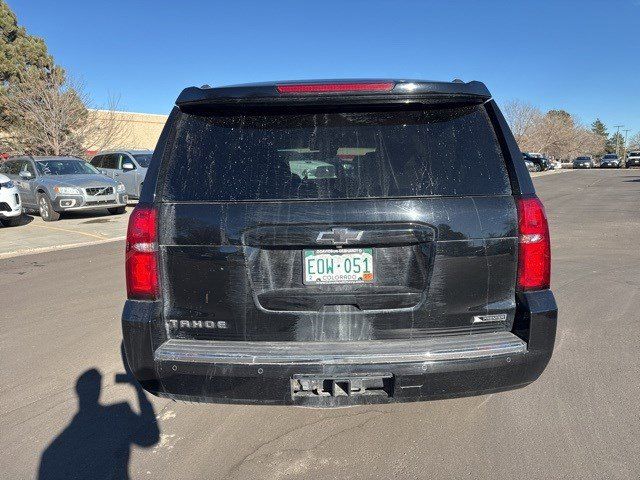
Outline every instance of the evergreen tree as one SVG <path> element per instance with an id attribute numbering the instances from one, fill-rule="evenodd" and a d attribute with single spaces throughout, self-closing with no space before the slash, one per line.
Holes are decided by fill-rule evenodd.
<path id="1" fill-rule="evenodd" d="M 572 124 L 574 123 L 571 114 L 564 110 L 560 109 L 558 110 L 550 110 L 547 112 L 547 116 L 554 118 L 556 118 L 562 121 Z"/>
<path id="2" fill-rule="evenodd" d="M 591 124 L 591 131 L 595 134 L 602 139 L 602 144 L 603 148 L 596 152 L 589 152 L 594 156 L 598 157 L 606 153 L 610 153 L 609 136 L 607 129 L 604 123 L 598 118 Z"/>
<path id="3" fill-rule="evenodd" d="M 610 136 L 609 141 L 607 145 L 607 153 L 616 153 L 620 156 L 622 156 L 624 149 L 624 136 L 618 132 Z"/>
<path id="4" fill-rule="evenodd" d="M 0 88 L 7 88 L 11 83 L 18 82 L 25 77 L 28 70 L 35 69 L 47 74 L 56 68 L 52 57 L 48 53 L 44 40 L 28 34 L 24 27 L 18 26 L 16 17 L 4 0 L 0 0 Z"/>
<path id="5" fill-rule="evenodd" d="M 40 86 L 44 82 L 49 85 L 65 85 L 66 81 L 64 69 L 55 65 L 53 58 L 48 52 L 44 40 L 28 34 L 24 27 L 18 25 L 16 16 L 4 0 L 0 0 L 0 153 L 15 152 L 21 153 L 25 151 L 16 150 L 11 139 L 19 135 L 37 137 L 33 130 L 20 130 L 25 124 L 25 111 L 21 108 L 16 108 L 17 103 L 14 97 L 19 91 L 22 99 L 27 91 L 36 91 L 35 86 Z M 40 92 L 41 98 L 33 98 L 34 102 L 38 102 L 47 105 L 43 95 L 56 92 Z M 31 143 L 37 143 L 34 139 Z"/>
<path id="6" fill-rule="evenodd" d="M 606 127 L 604 123 L 598 118 L 592 123 L 591 128 L 592 132 L 602 136 L 602 137 L 607 138 L 608 136 L 608 132 Z"/>

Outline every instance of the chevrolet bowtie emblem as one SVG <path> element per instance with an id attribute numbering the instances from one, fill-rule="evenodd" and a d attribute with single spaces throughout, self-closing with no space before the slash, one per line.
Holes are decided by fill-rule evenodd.
<path id="1" fill-rule="evenodd" d="M 325 244 L 342 245 L 348 244 L 360 240 L 363 234 L 363 231 L 357 231 L 346 228 L 333 228 L 329 231 L 323 231 L 319 233 L 317 239 L 316 238 L 317 243 Z"/>

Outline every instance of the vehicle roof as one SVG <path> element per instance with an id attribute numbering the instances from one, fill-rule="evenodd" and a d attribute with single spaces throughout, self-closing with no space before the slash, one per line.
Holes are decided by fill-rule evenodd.
<path id="1" fill-rule="evenodd" d="M 176 101 L 176 105 L 182 109 L 201 105 L 234 106 L 293 105 L 345 104 L 364 103 L 372 104 L 395 103 L 405 103 L 409 100 L 419 101 L 424 100 L 451 99 L 482 102 L 491 98 L 490 92 L 482 82 L 474 81 L 466 82 L 455 80 L 450 82 L 422 80 L 396 79 L 322 79 L 320 80 L 296 80 L 241 84 L 217 87 L 188 87 L 182 91 Z M 329 85 L 331 84 L 392 84 L 390 89 L 386 91 L 361 90 L 353 91 L 300 93 L 281 93 L 277 86 L 292 85 Z"/>
<path id="2" fill-rule="evenodd" d="M 120 153 L 122 152 L 132 154 L 153 154 L 153 150 L 143 149 L 110 149 L 112 150 L 108 150 L 100 151 L 94 155 L 94 157 L 98 155 L 108 154 L 115 153 Z"/>
<path id="3" fill-rule="evenodd" d="M 85 160 L 81 158 L 73 156 L 42 156 L 20 155 L 22 156 L 8 157 L 7 161 L 15 160 L 19 160 L 30 159 L 37 162 L 41 161 L 58 160 Z"/>

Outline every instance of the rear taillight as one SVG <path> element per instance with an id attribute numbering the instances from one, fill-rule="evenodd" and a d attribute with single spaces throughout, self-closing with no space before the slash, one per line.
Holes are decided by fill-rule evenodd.
<path id="1" fill-rule="evenodd" d="M 157 254 L 157 213 L 155 209 L 150 207 L 138 206 L 133 211 L 129 220 L 126 245 L 126 278 L 128 298 L 133 299 L 153 300 L 158 297 L 159 290 Z"/>
<path id="2" fill-rule="evenodd" d="M 393 82 L 353 82 L 349 83 L 336 83 L 326 84 L 322 83 L 308 84 L 297 84 L 277 85 L 277 89 L 279 93 L 292 94 L 319 93 L 344 92 L 369 92 L 390 91 L 394 86 Z"/>
<path id="3" fill-rule="evenodd" d="M 549 230 L 544 208 L 540 200 L 536 197 L 530 198 L 521 198 L 517 200 L 519 223 L 519 250 L 518 273 L 518 289 L 523 290 L 539 290 L 548 288 L 550 283 L 550 266 L 551 260 Z"/>

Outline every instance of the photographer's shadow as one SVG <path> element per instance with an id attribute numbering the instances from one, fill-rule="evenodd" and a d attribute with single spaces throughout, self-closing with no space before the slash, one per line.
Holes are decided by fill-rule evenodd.
<path id="1" fill-rule="evenodd" d="M 159 429 L 153 408 L 142 388 L 129 372 L 126 361 L 122 356 L 127 374 L 115 376 L 118 383 L 129 383 L 135 388 L 140 409 L 140 414 L 135 413 L 127 402 L 104 405 L 99 402 L 101 388 L 102 374 L 96 369 L 88 369 L 76 380 L 76 391 L 78 396 L 79 408 L 69 425 L 52 441 L 42 454 L 38 475 L 38 480 L 51 479 L 129 479 L 128 466 L 132 445 L 150 447 L 159 442 Z"/>

